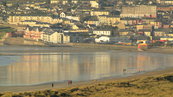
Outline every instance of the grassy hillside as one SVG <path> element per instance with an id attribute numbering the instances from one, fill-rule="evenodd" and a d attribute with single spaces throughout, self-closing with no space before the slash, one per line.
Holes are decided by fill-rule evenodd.
<path id="1" fill-rule="evenodd" d="M 3 1 L 22 1 L 20 2 L 29 1 L 37 1 L 35 0 L 0 0 Z M 38 0 L 41 1 L 47 1 L 45 0 Z"/>
<path id="2" fill-rule="evenodd" d="M 2 39 L 2 38 L 6 33 L 7 32 L 14 32 L 16 30 L 10 27 L 0 26 L 0 39 Z"/>
<path id="3" fill-rule="evenodd" d="M 49 0 L 0 0 L 0 4 L 3 4 L 4 5 L 8 3 L 12 3 L 16 4 L 17 3 L 22 3 L 31 2 L 40 1 L 38 2 L 43 1 L 49 2 Z"/>
<path id="4" fill-rule="evenodd" d="M 12 28 L 11 27 L 1 26 L 0 26 L 0 32 L 14 32 L 16 30 Z"/>
<path id="5" fill-rule="evenodd" d="M 112 81 L 98 82 L 94 84 L 90 85 L 84 85 L 77 87 L 68 88 L 62 89 L 50 90 L 31 92 L 20 93 L 14 94 L 10 93 L 0 94 L 0 96 L 5 97 L 11 97 L 9 96 L 18 97 L 173 97 L 170 95 L 173 95 L 173 72 L 172 74 L 155 76 L 151 77 L 137 78 L 129 80 L 125 79 L 127 80 Z"/>

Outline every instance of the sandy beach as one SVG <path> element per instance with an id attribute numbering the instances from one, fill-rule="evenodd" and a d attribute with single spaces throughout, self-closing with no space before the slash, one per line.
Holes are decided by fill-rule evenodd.
<path id="1" fill-rule="evenodd" d="M 1 86 L 0 89 L 0 95 L 3 95 L 4 97 L 7 95 L 16 95 L 19 93 L 21 93 L 20 95 L 26 95 L 22 93 L 27 92 L 33 94 L 38 93 L 38 90 L 40 94 L 41 93 L 46 90 L 56 91 L 60 91 L 61 93 L 65 93 L 71 95 L 71 97 L 79 97 L 83 95 L 77 95 L 81 93 L 79 93 L 75 94 L 68 91 L 72 91 L 72 89 L 74 89 L 79 88 L 74 92 L 81 90 L 85 88 L 85 89 L 90 87 L 100 88 L 99 84 L 101 84 L 102 88 L 102 90 L 107 90 L 107 85 L 112 84 L 118 84 L 122 82 L 129 82 L 134 81 L 134 83 L 137 82 L 141 81 L 141 79 L 145 80 L 151 77 L 151 78 L 155 79 L 155 77 L 163 77 L 167 75 L 173 75 L 173 68 L 165 68 L 167 69 L 152 71 L 153 72 L 140 73 L 132 76 L 121 78 L 111 78 L 96 80 L 80 82 L 75 82 L 71 85 L 69 85 L 68 86 L 67 81 L 65 81 L 61 83 L 54 83 L 54 87 L 52 89 L 51 83 L 37 85 L 25 86 Z M 61 51 L 63 50 L 64 52 L 73 51 L 105 51 L 105 49 L 101 49 L 93 48 L 87 49 L 89 48 L 82 48 L 84 49 L 79 48 L 75 49 L 71 48 L 62 48 L 54 51 L 58 52 L 56 51 Z M 173 54 L 173 49 L 171 48 L 153 48 L 148 50 L 144 52 L 146 52 L 151 53 L 149 52 L 155 53 Z M 102 95 L 102 93 L 98 91 L 98 94 L 96 90 L 92 90 L 92 91 L 89 88 L 88 91 L 88 92 L 94 92 L 93 95 L 89 93 L 88 94 L 86 93 L 87 91 L 83 92 L 85 96 L 98 97 L 102 97 L 104 96 L 99 96 L 97 95 Z M 124 49 L 119 49 L 119 50 L 127 52 L 135 52 L 138 50 L 134 49 L 128 48 L 122 48 Z M 117 91 L 113 89 L 116 87 L 109 87 L 110 90 L 108 91 L 111 91 L 110 95 L 107 95 L 106 97 L 113 97 L 116 95 L 112 96 L 111 96 L 113 91 L 114 92 Z M 123 87 L 123 89 L 128 89 L 131 87 L 128 87 L 129 84 L 125 83 L 125 86 L 127 84 L 127 88 L 126 86 Z M 136 96 L 129 94 L 130 96 L 137 97 L 139 96 Z M 42 52 L 47 52 L 47 50 L 43 50 Z M 105 95 L 108 93 L 104 91 L 105 93 Z M 146 96 L 143 97 L 148 97 L 146 93 Z M 173 85 L 171 82 L 169 84 Z M 36 49 L 35 52 L 38 52 Z M 121 92 L 125 92 L 123 91 L 118 91 Z M 26 52 L 30 52 L 32 51 L 28 51 Z M 121 87 L 117 87 L 115 88 L 119 88 Z M 158 92 L 160 91 L 162 90 L 158 90 Z M 59 95 L 61 94 L 57 94 L 55 95 Z M 158 96 L 154 96 L 152 97 L 156 97 Z M 168 97 L 170 96 L 166 96 L 164 97 Z M 157 81 L 154 82 L 157 83 Z M 128 94 L 124 94 L 127 95 L 129 95 Z M 110 49 L 113 50 L 115 49 Z M 166 82 L 167 83 L 170 81 Z M 53 50 L 52 52 L 54 52 Z M 144 82 L 143 84 L 145 84 Z M 123 95 L 122 97 L 124 97 Z M 117 52 L 117 49 L 116 50 Z M 149 81 L 148 82 L 149 84 Z"/>
<path id="2" fill-rule="evenodd" d="M 3 92 L 13 92 L 17 93 L 22 92 L 31 92 L 50 89 L 70 88 L 80 86 L 85 86 L 89 85 L 96 84 L 104 82 L 104 83 L 107 82 L 111 82 L 116 81 L 114 82 L 118 81 L 117 82 L 119 81 L 126 80 L 126 81 L 136 79 L 148 77 L 152 76 L 156 76 L 168 74 L 173 74 L 173 67 L 171 68 L 169 68 L 161 70 L 157 70 L 149 72 L 145 72 L 136 74 L 132 76 L 124 77 L 115 78 L 111 77 L 113 78 L 102 79 L 87 81 L 73 82 L 73 84 L 72 85 L 68 85 L 68 81 L 61 82 L 57 83 L 54 83 L 54 87 L 52 87 L 52 83 L 48 83 L 37 85 L 21 86 L 2 86 L 1 85 L 0 90 L 1 94 Z"/>

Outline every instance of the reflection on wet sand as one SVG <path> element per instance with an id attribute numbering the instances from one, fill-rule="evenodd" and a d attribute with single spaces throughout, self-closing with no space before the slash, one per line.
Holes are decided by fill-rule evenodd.
<path id="1" fill-rule="evenodd" d="M 75 53 L 61 52 L 63 53 L 51 54 L 42 54 L 26 55 L 20 56 L 20 60 L 16 62 L 12 63 L 12 65 L 1 66 L 0 69 L 0 85 L 27 85 L 36 84 L 59 81 L 69 80 L 78 81 L 87 80 L 98 79 L 106 77 L 117 76 L 123 76 L 124 74 L 137 73 L 135 72 L 147 71 L 156 69 L 167 66 L 171 66 L 173 61 L 173 60 L 171 60 L 173 57 L 172 55 L 157 54 L 141 53 L 135 53 L 113 52 L 93 52 L 89 53 L 81 52 Z"/>

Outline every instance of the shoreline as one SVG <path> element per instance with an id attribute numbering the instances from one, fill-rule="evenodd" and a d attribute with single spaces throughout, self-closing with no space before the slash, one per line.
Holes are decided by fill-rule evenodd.
<path id="1" fill-rule="evenodd" d="M 128 76 L 117 77 L 113 76 L 114 77 L 109 77 L 98 79 L 82 81 L 74 81 L 72 85 L 68 85 L 68 81 L 58 82 L 54 82 L 54 87 L 52 88 L 51 84 L 53 83 L 51 82 L 44 83 L 32 85 L 16 86 L 0 86 L 0 93 L 16 93 L 31 92 L 47 90 L 58 89 L 65 89 L 72 88 L 80 86 L 81 88 L 81 86 L 85 86 L 92 85 L 100 83 L 108 83 L 114 81 L 114 82 L 123 81 L 121 80 L 125 81 L 129 81 L 134 79 L 138 79 L 142 78 L 142 79 L 146 77 L 158 76 L 172 73 L 173 75 L 173 67 L 166 67 L 168 68 L 163 68 L 150 71 L 146 71 L 140 72 L 135 73 Z"/>
<path id="2" fill-rule="evenodd" d="M 148 53 L 152 53 L 169 54 L 173 54 L 173 48 L 154 48 L 148 49 L 144 51 L 138 51 L 137 48 L 130 48 L 126 47 L 110 48 L 99 47 L 95 48 L 89 47 L 91 48 L 75 47 L 48 47 L 36 46 L 1 46 L 0 48 L 3 47 L 7 47 L 7 48 L 7 49 L 0 49 L 0 56 L 20 56 L 25 55 L 21 53 L 23 53 L 27 54 L 31 53 L 32 56 L 32 54 L 43 53 L 44 54 L 48 53 L 46 54 L 55 53 L 61 53 L 66 52 L 64 53 L 73 52 L 99 52 L 112 51 L 117 52 L 121 51 L 129 53 L 127 52 L 133 52 L 142 53 L 140 52 Z M 17 49 L 14 50 L 8 49 L 8 47 L 10 48 L 11 47 L 28 47 L 33 48 L 38 47 L 39 49 L 23 49 L 21 50 L 22 49 L 17 50 Z M 41 49 L 39 48 L 43 48 L 44 49 Z"/>

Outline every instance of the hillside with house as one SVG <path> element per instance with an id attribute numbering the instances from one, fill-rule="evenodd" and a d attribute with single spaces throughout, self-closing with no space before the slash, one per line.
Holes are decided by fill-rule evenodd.
<path id="1" fill-rule="evenodd" d="M 46 0 L 38 1 L 32 0 L 25 2 L 17 0 L 16 2 L 8 0 L 0 1 L 0 23 L 3 24 L 13 25 L 17 26 L 16 29 L 16 35 L 28 40 L 39 41 L 50 43 L 102 43 L 115 44 L 122 43 L 127 44 L 134 45 L 140 41 L 150 41 L 151 43 L 167 41 L 173 41 L 173 27 L 172 6 L 173 4 L 171 0 L 148 0 L 150 1 L 142 0 L 81 0 Z M 49 31 L 43 31 L 43 29 L 50 29 L 52 30 L 51 34 Z M 124 41 L 124 37 L 126 37 L 126 39 L 131 41 Z M 43 40 L 43 36 L 48 38 Z M 49 40 L 57 40 L 55 41 L 51 41 Z"/>

